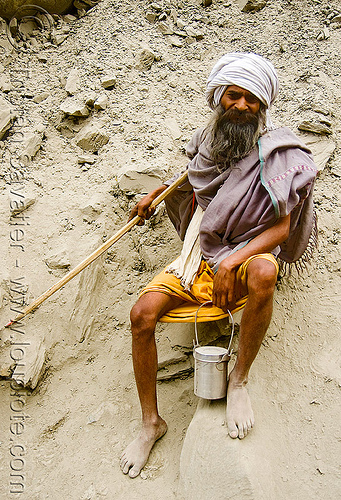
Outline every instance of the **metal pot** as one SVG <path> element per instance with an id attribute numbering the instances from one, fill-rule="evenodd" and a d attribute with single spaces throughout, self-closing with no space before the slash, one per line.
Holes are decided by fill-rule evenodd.
<path id="1" fill-rule="evenodd" d="M 200 346 L 198 338 L 197 325 L 197 315 L 200 308 L 213 302 L 209 301 L 202 304 L 197 310 L 195 318 L 195 340 L 193 352 L 193 356 L 195 361 L 194 376 L 194 394 L 202 398 L 212 400 L 225 398 L 227 391 L 227 366 L 232 353 L 230 349 L 234 333 L 234 321 L 231 312 L 228 310 L 232 325 L 232 330 L 229 345 L 227 349 L 222 347 L 214 346 Z"/>

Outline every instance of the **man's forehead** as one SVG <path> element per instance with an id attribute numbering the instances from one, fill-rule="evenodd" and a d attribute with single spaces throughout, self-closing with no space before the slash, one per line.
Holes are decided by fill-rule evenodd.
<path id="1" fill-rule="evenodd" d="M 228 85 L 226 91 L 224 92 L 228 92 L 228 91 L 240 93 L 244 95 L 251 95 L 258 99 L 253 93 L 244 88 L 234 85 Z"/>

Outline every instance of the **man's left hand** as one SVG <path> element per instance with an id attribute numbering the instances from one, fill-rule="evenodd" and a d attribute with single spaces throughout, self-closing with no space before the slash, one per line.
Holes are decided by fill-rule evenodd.
<path id="1" fill-rule="evenodd" d="M 236 273 L 236 269 L 229 264 L 228 259 L 224 259 L 220 264 L 217 272 L 214 277 L 213 283 L 213 287 L 212 300 L 213 304 L 220 308 L 225 312 L 235 304 L 236 299 L 235 295 Z"/>

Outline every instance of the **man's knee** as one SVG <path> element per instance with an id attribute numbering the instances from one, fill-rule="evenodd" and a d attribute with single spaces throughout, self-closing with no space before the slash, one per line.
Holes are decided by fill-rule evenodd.
<path id="1" fill-rule="evenodd" d="M 153 333 L 157 322 L 156 315 L 151 308 L 146 307 L 145 301 L 139 299 L 136 303 L 131 310 L 130 315 L 131 324 L 133 336 Z"/>
<path id="2" fill-rule="evenodd" d="M 248 284 L 248 293 L 256 293 L 257 295 L 261 295 L 272 296 L 274 291 L 277 279 L 277 269 L 273 263 L 265 259 L 254 259 L 249 265 L 247 270 L 248 274 L 247 282 Z"/>

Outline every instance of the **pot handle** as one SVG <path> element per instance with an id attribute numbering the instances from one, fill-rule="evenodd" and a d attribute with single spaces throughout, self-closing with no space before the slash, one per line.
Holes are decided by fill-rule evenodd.
<path id="1" fill-rule="evenodd" d="M 206 305 L 212 305 L 212 301 L 207 301 L 205 302 L 199 306 L 195 314 L 195 325 L 194 323 L 195 330 L 195 342 L 194 347 L 198 347 L 200 346 L 198 338 L 197 321 L 197 319 L 198 313 L 201 308 L 202 307 Z M 228 351 L 229 352 L 225 355 L 230 357 L 232 353 L 230 350 L 233 338 L 235 326 L 234 320 L 230 310 L 227 310 L 228 313 L 231 320 L 232 328 L 230 339 L 230 341 L 227 349 Z"/>

